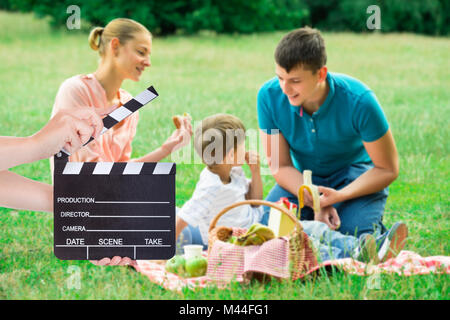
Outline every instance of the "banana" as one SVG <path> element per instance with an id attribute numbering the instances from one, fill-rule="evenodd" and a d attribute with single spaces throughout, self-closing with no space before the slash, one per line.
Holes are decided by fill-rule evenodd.
<path id="1" fill-rule="evenodd" d="M 313 185 L 312 182 L 312 171 L 310 170 L 304 170 L 303 173 L 303 179 L 304 183 L 299 189 L 298 193 L 299 203 L 299 207 L 300 209 L 304 207 L 304 194 L 303 190 L 305 189 L 311 194 L 313 201 L 313 208 L 314 214 L 318 214 L 320 211 L 320 197 L 317 186 Z"/>
<path id="2" fill-rule="evenodd" d="M 259 245 L 271 239 L 276 238 L 272 230 L 266 226 L 259 223 L 255 223 L 249 228 L 245 234 L 237 238 L 234 238 L 231 243 L 238 245 L 244 246 L 251 245 Z"/>
<path id="3" fill-rule="evenodd" d="M 269 227 L 261 225 L 256 231 L 257 234 L 262 238 L 264 242 L 275 238 L 275 235 L 273 231 Z"/>

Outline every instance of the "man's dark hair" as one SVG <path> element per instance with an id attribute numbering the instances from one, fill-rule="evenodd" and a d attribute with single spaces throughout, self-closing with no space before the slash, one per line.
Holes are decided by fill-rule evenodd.
<path id="1" fill-rule="evenodd" d="M 277 64 L 283 68 L 289 73 L 294 68 L 300 66 L 307 70 L 310 70 L 314 73 L 326 64 L 327 57 L 326 56 L 325 43 L 319 31 L 319 30 L 308 27 L 304 27 L 292 31 L 283 37 L 279 43 L 275 51 L 275 60 Z"/>

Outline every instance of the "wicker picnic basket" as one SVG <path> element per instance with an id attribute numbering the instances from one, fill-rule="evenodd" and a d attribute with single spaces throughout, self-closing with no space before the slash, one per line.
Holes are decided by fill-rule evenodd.
<path id="1" fill-rule="evenodd" d="M 284 266 L 289 265 L 288 277 L 292 280 L 301 278 L 312 268 L 317 266 L 318 262 L 308 238 L 297 218 L 290 213 L 287 209 L 275 203 L 262 200 L 245 200 L 233 204 L 221 210 L 212 221 L 209 228 L 208 251 L 208 274 L 215 268 L 214 263 L 221 265 L 228 259 L 232 260 L 236 259 L 235 254 L 241 252 L 241 247 L 237 245 L 226 243 L 227 247 L 231 249 L 220 253 L 220 259 L 217 259 L 217 250 L 213 251 L 219 245 L 224 246 L 230 235 L 239 236 L 245 233 L 247 229 L 237 228 L 232 228 L 224 226 L 216 226 L 219 219 L 227 212 L 236 207 L 244 205 L 262 205 L 274 208 L 286 215 L 295 223 L 295 227 L 291 233 L 287 236 L 270 240 L 259 246 L 250 246 L 253 252 L 260 250 L 264 246 L 269 252 L 269 260 L 277 260 L 272 258 L 279 256 L 277 252 L 270 253 L 278 248 L 275 246 L 270 247 L 270 242 L 274 241 L 278 243 L 282 241 L 288 246 L 288 253 L 280 260 L 289 260 L 284 262 Z M 268 275 L 277 278 L 277 272 L 271 273 L 269 269 Z M 233 251 L 233 246 L 240 248 Z M 230 255 L 224 257 L 221 255 Z M 239 266 L 237 269 L 242 270 Z"/>

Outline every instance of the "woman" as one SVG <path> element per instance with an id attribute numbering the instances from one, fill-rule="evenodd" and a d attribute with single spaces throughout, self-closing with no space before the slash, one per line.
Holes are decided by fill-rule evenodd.
<path id="1" fill-rule="evenodd" d="M 150 57 L 152 46 L 152 35 L 142 24 L 129 19 L 119 18 L 111 21 L 103 28 L 97 27 L 92 30 L 89 36 L 89 43 L 92 49 L 99 52 L 101 58 L 99 66 L 94 73 L 85 75 L 77 75 L 64 81 L 60 87 L 55 100 L 53 114 L 63 107 L 75 109 L 83 105 L 106 108 L 111 107 L 110 112 L 122 105 L 133 97 L 120 87 L 126 78 L 138 82 L 145 69 L 151 66 Z M 192 134 L 192 126 L 188 117 L 184 117 L 179 128 L 157 149 L 138 159 L 130 159 L 132 150 L 131 144 L 136 132 L 139 114 L 136 112 L 106 132 L 99 138 L 84 147 L 69 157 L 69 161 L 86 162 L 123 162 L 127 161 L 154 162 L 160 161 L 174 151 L 188 144 Z M 128 258 L 115 257 L 111 260 L 107 257 L 94 263 L 102 265 L 129 264 L 133 262 Z"/>
<path id="2" fill-rule="evenodd" d="M 138 82 L 145 69 L 151 66 L 150 57 L 152 42 L 152 35 L 144 26 L 137 22 L 129 19 L 118 18 L 111 21 L 105 28 L 97 27 L 92 30 L 89 36 L 89 43 L 92 49 L 99 52 L 101 58 L 99 66 L 94 73 L 85 75 L 77 75 L 64 81 L 58 91 L 53 109 L 53 114 L 62 108 L 66 109 L 71 108 L 76 109 L 82 106 L 91 106 L 95 108 L 109 108 L 110 112 L 124 104 L 132 98 L 130 94 L 121 88 L 123 82 L 126 78 Z M 180 148 L 188 143 L 192 134 L 192 127 L 188 118 L 184 118 L 180 128 L 174 131 L 172 135 L 157 149 L 138 159 L 130 159 L 132 150 L 131 144 L 136 132 L 139 114 L 136 112 L 115 126 L 100 137 L 69 157 L 69 161 L 90 162 L 123 162 L 127 161 L 156 162 L 166 157 L 172 152 Z"/>

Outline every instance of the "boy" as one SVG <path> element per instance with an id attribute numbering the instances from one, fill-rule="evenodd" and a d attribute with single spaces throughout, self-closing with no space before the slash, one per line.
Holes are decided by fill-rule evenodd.
<path id="1" fill-rule="evenodd" d="M 201 174 L 191 199 L 177 212 L 176 229 L 176 238 L 183 230 L 183 239 L 182 244 L 201 244 L 206 248 L 208 241 L 208 230 L 211 221 L 223 208 L 233 203 L 249 199 L 262 199 L 263 191 L 260 170 L 259 158 L 257 154 L 252 152 L 245 152 L 245 127 L 237 117 L 226 114 L 218 114 L 205 118 L 202 122 L 200 127 L 195 131 L 194 148 L 206 165 Z M 230 211 L 219 220 L 218 225 L 247 228 L 261 220 L 263 213 L 262 206 L 255 207 L 248 205 L 237 207 Z M 247 179 L 242 168 L 244 161 L 248 164 L 252 175 L 252 180 Z"/>

